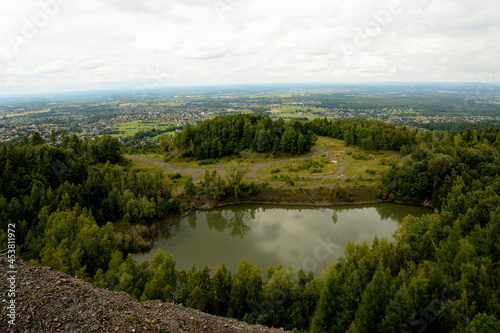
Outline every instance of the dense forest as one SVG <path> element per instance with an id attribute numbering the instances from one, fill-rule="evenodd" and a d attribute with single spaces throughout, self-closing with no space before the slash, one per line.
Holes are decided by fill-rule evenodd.
<path id="1" fill-rule="evenodd" d="M 220 116 L 206 120 L 195 126 L 188 125 L 181 131 L 176 134 L 173 146 L 181 151 L 181 156 L 188 156 L 195 157 L 200 160 L 235 154 L 246 149 L 258 152 L 281 152 L 293 154 L 301 154 L 309 151 L 316 141 L 316 134 L 344 140 L 347 145 L 356 145 L 368 150 L 402 150 L 408 153 L 415 141 L 416 132 L 407 127 L 400 127 L 375 120 L 347 119 L 333 121 L 326 118 L 317 119 L 307 122 L 297 120 L 286 122 L 282 119 L 272 121 L 269 117 L 239 114 L 234 116 Z"/>
<path id="2" fill-rule="evenodd" d="M 177 270 L 173 256 L 159 251 L 152 260 L 137 264 L 130 254 L 151 247 L 147 235 L 154 226 L 151 220 L 177 211 L 182 202 L 201 189 L 215 196 L 232 189 L 215 173 L 206 173 L 203 183 L 195 187 L 189 179 L 185 187 L 186 194 L 177 196 L 168 174 L 136 170 L 123 159 L 119 142 L 107 136 L 96 140 L 80 140 L 76 136 L 65 137 L 60 147 L 46 144 L 36 135 L 30 140 L 24 139 L 17 145 L 3 145 L 0 149 L 0 162 L 3 172 L 0 183 L 0 248 L 6 248 L 6 230 L 9 223 L 16 224 L 16 238 L 20 257 L 34 264 L 48 265 L 91 282 L 100 287 L 127 292 L 139 300 L 156 299 L 175 302 L 218 315 L 239 318 L 248 322 L 309 332 L 500 332 L 500 175 L 500 129 L 469 130 L 451 134 L 447 132 L 421 132 L 372 120 L 349 120 L 331 121 L 320 119 L 305 123 L 273 121 L 266 117 L 234 116 L 212 120 L 184 129 L 176 138 L 176 146 L 185 154 L 199 158 L 216 157 L 246 149 L 298 153 L 299 136 L 311 138 L 303 149 L 313 146 L 315 134 L 343 139 L 347 145 L 357 145 L 369 150 L 388 149 L 400 151 L 405 157 L 384 175 L 380 198 L 394 201 L 421 203 L 426 200 L 436 207 L 435 213 L 418 218 L 408 216 L 400 223 L 393 242 L 376 238 L 369 243 L 347 245 L 342 258 L 318 275 L 281 266 L 269 267 L 265 273 L 242 258 L 236 272 L 230 272 L 222 263 L 211 273 L 208 267 Z M 259 145 L 256 133 L 269 133 L 266 149 Z M 293 130 L 293 139 L 282 139 Z M 215 141 L 214 150 L 204 150 Z"/>
<path id="3" fill-rule="evenodd" d="M 272 121 L 269 117 L 238 114 L 239 115 L 220 116 L 206 120 L 195 126 L 188 125 L 175 136 L 175 147 L 182 151 L 182 156 L 193 156 L 200 160 L 235 154 L 245 149 L 250 149 L 261 153 L 270 151 L 297 154 L 308 152 L 317 139 L 314 133 L 301 121 L 286 122 L 282 120 Z"/>
<path id="4" fill-rule="evenodd" d="M 367 150 L 392 150 L 401 151 L 405 154 L 409 153 L 412 147 L 416 142 L 416 137 L 419 131 L 413 131 L 408 127 L 391 125 L 378 120 L 347 119 L 332 121 L 325 118 L 320 119 L 315 119 L 307 123 L 306 126 L 317 135 L 321 135 L 343 140 L 347 146 L 351 145 L 355 145 Z"/>
<path id="5" fill-rule="evenodd" d="M 113 250 L 132 252 L 149 248 L 149 241 L 144 238 L 147 233 L 147 223 L 153 219 L 177 210 L 177 202 L 172 195 L 169 177 L 161 174 L 138 171 L 128 165 L 120 166 L 124 162 L 120 150 L 120 145 L 116 138 L 105 137 L 95 140 L 81 140 L 76 137 L 64 138 L 61 147 L 48 147 L 36 134 L 29 143 L 25 138 L 16 146 L 4 144 L 0 149 L 0 164 L 3 171 L 0 183 L 0 211 L 2 242 L 5 242 L 5 232 L 9 223 L 16 223 L 16 240 L 20 248 L 19 255 L 26 260 L 35 260 L 67 273 L 84 277 L 93 276 L 99 267 L 106 269 Z M 114 225 L 110 222 L 120 221 L 120 225 Z"/>

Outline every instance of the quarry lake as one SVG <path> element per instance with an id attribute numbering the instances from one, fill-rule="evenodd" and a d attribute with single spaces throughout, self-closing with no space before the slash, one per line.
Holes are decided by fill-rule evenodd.
<path id="1" fill-rule="evenodd" d="M 234 273 L 240 260 L 243 256 L 251 263 L 260 267 L 263 273 L 269 265 L 283 264 L 287 267 L 291 265 L 296 269 L 300 268 L 317 272 L 344 255 L 344 248 L 349 240 L 360 244 L 366 240 L 370 246 L 375 235 L 379 238 L 393 239 L 392 235 L 397 228 L 397 223 L 410 213 L 416 217 L 433 211 L 427 208 L 389 203 L 350 205 L 323 207 L 269 205 L 239 205 L 204 211 L 196 211 L 184 218 L 170 218 L 159 222 L 160 231 L 159 236 L 150 252 L 133 256 L 139 262 L 152 258 L 159 249 L 170 252 L 173 256 L 178 269 L 190 269 L 193 264 L 199 269 L 206 265 L 213 271 L 222 262 Z"/>

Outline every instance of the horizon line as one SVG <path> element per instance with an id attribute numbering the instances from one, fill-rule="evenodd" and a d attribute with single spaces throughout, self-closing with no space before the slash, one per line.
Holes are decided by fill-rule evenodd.
<path id="1" fill-rule="evenodd" d="M 366 85 L 375 86 L 395 86 L 416 85 L 420 86 L 427 85 L 469 85 L 500 86 L 500 82 L 482 82 L 472 81 L 450 82 L 445 81 L 441 82 L 413 81 L 377 81 L 355 82 L 338 82 L 284 82 L 266 83 L 262 82 L 258 83 L 200 84 L 173 85 L 171 86 L 161 86 L 150 88 L 138 86 L 134 87 L 111 88 L 71 90 L 56 90 L 48 92 L 38 92 L 15 94 L 8 94 L 4 95 L 0 93 L 0 99 L 34 97 L 55 97 L 49 95 L 64 95 L 88 93 L 109 92 L 129 92 L 129 95 L 140 95 L 145 96 L 163 90 L 194 88 L 227 88 L 234 87 L 263 86 L 287 87 L 297 85 L 336 86 L 342 85 L 349 86 L 362 86 Z M 142 90 L 144 93 L 137 93 Z"/>

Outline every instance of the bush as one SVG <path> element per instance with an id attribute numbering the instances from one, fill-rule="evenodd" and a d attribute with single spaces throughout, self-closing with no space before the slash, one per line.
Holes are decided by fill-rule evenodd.
<path id="1" fill-rule="evenodd" d="M 365 172 L 372 175 L 376 174 L 376 171 L 371 169 L 366 169 Z"/>
<path id="2" fill-rule="evenodd" d="M 178 172 L 176 173 L 169 173 L 168 175 L 171 180 L 173 180 L 181 178 L 181 174 Z"/>
<path id="3" fill-rule="evenodd" d="M 258 191 L 256 184 L 252 181 L 249 186 L 248 190 L 248 194 L 251 195 L 256 195 Z"/>
<path id="4" fill-rule="evenodd" d="M 282 170 L 278 168 L 274 168 L 271 170 L 271 174 L 277 173 L 281 171 Z"/>
<path id="5" fill-rule="evenodd" d="M 198 163 L 199 166 L 215 164 L 219 163 L 219 160 L 217 159 L 208 159 L 200 161 Z"/>
<path id="6" fill-rule="evenodd" d="M 359 154 L 356 154 L 352 155 L 353 158 L 357 160 L 367 160 L 369 159 L 367 155 L 365 154 L 357 153 Z"/>
<path id="7" fill-rule="evenodd" d="M 169 153 L 165 154 L 165 155 L 163 159 L 164 162 L 169 162 L 173 157 L 174 156 Z"/>
<path id="8" fill-rule="evenodd" d="M 391 166 L 395 164 L 396 163 L 392 160 L 388 159 L 381 159 L 380 164 L 384 166 L 387 165 Z"/>

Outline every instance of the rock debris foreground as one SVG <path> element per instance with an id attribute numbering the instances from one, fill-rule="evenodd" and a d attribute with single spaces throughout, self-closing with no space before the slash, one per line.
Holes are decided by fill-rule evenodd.
<path id="1" fill-rule="evenodd" d="M 8 262 L 4 256 L 0 256 L 0 332 L 20 332 L 24 333 L 43 332 L 119 332 L 167 332 L 171 333 L 194 332 L 283 332 L 283 329 L 274 329 L 258 325 L 249 325 L 236 319 L 222 318 L 184 307 L 180 305 L 156 301 L 138 302 L 123 292 L 114 292 L 98 288 L 89 283 L 47 267 L 28 266 L 20 260 L 16 261 L 15 288 L 15 326 L 9 325 L 10 300 L 8 296 L 9 286 Z"/>

